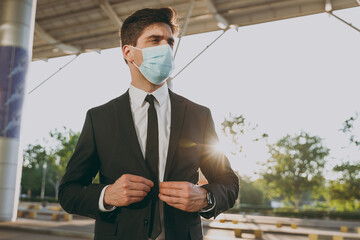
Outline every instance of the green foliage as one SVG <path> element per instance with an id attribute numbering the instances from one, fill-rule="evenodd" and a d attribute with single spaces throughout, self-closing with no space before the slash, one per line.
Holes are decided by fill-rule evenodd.
<path id="1" fill-rule="evenodd" d="M 23 191 L 27 193 L 30 198 L 33 193 L 40 194 L 41 183 L 41 179 L 43 172 L 43 168 L 49 158 L 48 154 L 45 148 L 39 144 L 33 145 L 29 144 L 24 151 L 23 156 L 23 162 L 22 177 L 21 186 Z"/>
<path id="2" fill-rule="evenodd" d="M 53 197 L 46 197 L 45 199 L 41 199 L 38 197 L 33 197 L 29 198 L 20 198 L 20 201 L 23 202 L 44 202 L 44 201 L 48 203 L 58 203 L 58 199 Z"/>
<path id="3" fill-rule="evenodd" d="M 322 142 L 322 139 L 316 136 L 310 136 L 308 133 L 302 132 L 298 135 L 292 136 L 288 135 L 279 140 L 278 142 L 272 145 L 268 145 L 271 156 L 264 165 L 265 169 L 261 174 L 271 191 L 273 196 L 278 196 L 282 194 L 286 199 L 295 203 L 295 208 L 298 209 L 300 200 L 304 192 L 311 191 L 318 191 L 324 181 L 322 173 L 325 163 L 325 158 L 329 153 L 329 149 L 324 146 Z"/>
<path id="4" fill-rule="evenodd" d="M 52 195 L 57 199 L 57 189 L 60 183 L 61 178 L 65 172 L 67 163 L 72 155 L 77 143 L 80 134 L 71 130 L 67 130 L 64 126 L 63 131 L 54 130 L 50 132 L 50 143 L 48 142 L 43 146 L 40 144 L 32 145 L 28 145 L 23 154 L 23 173 L 21 181 L 22 192 L 27 194 L 29 198 L 34 195 L 40 195 L 40 189 L 44 172 L 43 168 L 46 167 L 46 178 L 45 180 L 46 186 L 45 190 L 47 195 Z"/>
<path id="5" fill-rule="evenodd" d="M 252 181 L 247 177 L 245 176 L 241 176 L 243 177 L 239 177 L 240 183 L 240 203 L 243 204 L 248 204 L 253 206 L 256 205 L 263 205 L 264 203 L 264 195 L 263 191 L 259 185 Z"/>
<path id="6" fill-rule="evenodd" d="M 329 188 L 331 199 L 331 205 L 336 208 L 342 210 L 356 210 L 360 208 L 359 204 L 360 196 L 360 163 L 358 162 L 352 163 L 348 161 L 335 166 L 332 171 L 336 172 L 341 173 L 342 176 L 335 180 L 329 182 Z M 340 130 L 348 136 L 350 144 L 360 147 L 360 137 L 359 126 L 360 122 L 359 113 L 355 113 L 355 115 L 344 121 L 343 126 Z"/>
<path id="7" fill-rule="evenodd" d="M 47 163 L 47 152 L 45 148 L 39 144 L 33 145 L 29 144 L 24 152 L 24 167 L 31 168 L 38 168 L 43 166 L 46 161 Z"/>
<path id="8" fill-rule="evenodd" d="M 273 215 L 273 209 L 271 206 L 265 205 L 255 205 L 243 204 L 239 204 L 241 205 L 232 208 L 226 211 L 226 213 L 233 213 L 237 214 L 244 213 L 260 213 L 266 215 Z"/>
<path id="9" fill-rule="evenodd" d="M 355 115 L 346 120 L 345 121 L 343 124 L 343 128 L 339 130 L 341 130 L 341 131 L 349 136 L 350 143 L 355 144 L 355 145 L 360 147 L 360 131 L 359 133 L 360 127 L 359 129 L 360 122 L 359 113 L 357 112 L 356 111 Z"/>
<path id="10" fill-rule="evenodd" d="M 266 139 L 269 135 L 265 133 L 259 135 L 256 131 L 259 125 L 255 125 L 245 119 L 244 115 L 238 115 L 229 114 L 228 118 L 225 118 L 221 125 L 222 125 L 222 131 L 226 138 L 230 138 L 233 144 L 232 152 L 231 153 L 235 155 L 239 153 L 243 152 L 243 142 L 249 139 L 244 139 L 245 135 L 248 138 L 252 138 L 252 141 L 258 141 L 262 139 Z M 251 134 L 254 135 L 256 136 L 250 136 Z"/>
<path id="11" fill-rule="evenodd" d="M 237 207 L 229 209 L 226 213 L 237 213 L 235 214 L 244 213 L 261 213 L 267 215 L 273 215 L 281 217 L 292 217 L 296 218 L 317 219 L 322 219 L 326 218 L 338 220 L 340 219 L 353 220 L 360 220 L 360 212 L 348 211 L 337 211 L 317 210 L 311 209 L 301 210 L 297 210 L 293 208 L 285 208 L 273 209 L 267 206 L 248 206 L 244 205 L 246 206 Z"/>
<path id="12" fill-rule="evenodd" d="M 331 199 L 336 201 L 346 208 L 343 210 L 347 210 L 346 203 L 350 202 L 350 209 L 353 210 L 357 209 L 356 202 L 355 200 L 360 200 L 360 190 L 359 192 L 360 186 L 360 163 L 352 164 L 349 162 L 342 163 L 344 164 L 336 165 L 333 169 L 333 171 L 342 173 L 342 176 L 335 181 L 330 181 L 330 191 Z"/>
<path id="13" fill-rule="evenodd" d="M 320 219 L 324 218 L 337 219 L 335 220 L 341 219 L 360 220 L 360 214 L 359 212 L 339 211 L 330 211 L 330 212 L 322 210 L 310 210 L 298 211 L 300 210 L 281 208 L 283 209 L 278 209 L 274 210 L 274 214 L 277 216 L 285 217 L 306 218 Z"/>
<path id="14" fill-rule="evenodd" d="M 51 147 L 51 160 L 49 163 L 50 168 L 49 169 L 49 181 L 56 191 L 56 199 L 57 197 L 57 188 L 59 187 L 60 181 L 65 172 L 67 164 L 72 155 L 75 148 L 80 135 L 80 132 L 75 132 L 70 129 L 68 132 L 65 126 L 63 130 L 65 131 L 61 132 L 56 129 L 50 132 L 50 136 L 55 143 L 55 147 Z"/>

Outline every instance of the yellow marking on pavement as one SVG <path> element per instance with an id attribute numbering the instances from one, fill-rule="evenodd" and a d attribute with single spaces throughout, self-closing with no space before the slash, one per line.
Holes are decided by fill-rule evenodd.
<path id="1" fill-rule="evenodd" d="M 59 217 L 57 213 L 53 213 L 52 216 L 52 220 L 54 221 L 58 220 L 58 216 Z"/>
<path id="2" fill-rule="evenodd" d="M 310 234 L 308 235 L 309 239 L 310 240 L 318 240 L 318 235 L 316 234 Z"/>
<path id="3" fill-rule="evenodd" d="M 29 213 L 29 218 L 34 219 L 37 217 L 37 212 L 33 211 L 32 211 L 30 212 Z"/>
<path id="4" fill-rule="evenodd" d="M 254 230 L 255 239 L 256 238 L 262 238 L 262 231 L 260 230 Z"/>
<path id="5" fill-rule="evenodd" d="M 297 224 L 293 224 L 295 223 L 291 224 L 291 228 L 296 229 L 297 228 Z"/>
<path id="6" fill-rule="evenodd" d="M 242 236 L 242 230 L 240 229 L 234 229 L 235 238 L 241 238 Z"/>
<path id="7" fill-rule="evenodd" d="M 67 221 L 72 221 L 73 217 L 73 215 L 71 214 L 65 214 L 64 216 L 64 220 Z"/>

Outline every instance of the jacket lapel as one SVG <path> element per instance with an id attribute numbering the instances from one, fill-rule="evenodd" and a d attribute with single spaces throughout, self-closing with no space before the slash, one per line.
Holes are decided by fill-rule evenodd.
<path id="1" fill-rule="evenodd" d="M 135 128 L 130 105 L 129 91 L 125 92 L 122 96 L 118 98 L 118 102 L 117 113 L 119 121 L 118 120 L 120 131 L 118 132 L 124 132 L 126 136 L 123 137 L 127 138 L 130 144 L 132 150 L 135 156 L 139 166 L 150 176 L 151 176 L 149 171 L 146 165 L 138 140 Z"/>
<path id="2" fill-rule="evenodd" d="M 169 93 L 171 105 L 171 123 L 170 136 L 168 152 L 167 157 L 165 170 L 164 177 L 164 181 L 167 181 L 172 162 L 173 162 L 174 154 L 178 145 L 179 140 L 181 135 L 184 118 L 186 107 L 186 106 L 182 98 L 177 95 L 171 91 L 169 89 Z"/>

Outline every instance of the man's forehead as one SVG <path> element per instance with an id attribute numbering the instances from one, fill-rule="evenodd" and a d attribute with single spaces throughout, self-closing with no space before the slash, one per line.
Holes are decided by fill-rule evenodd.
<path id="1" fill-rule="evenodd" d="M 144 29 L 142 35 L 140 36 L 146 38 L 155 35 L 159 36 L 163 36 L 167 38 L 170 37 L 172 38 L 173 36 L 171 29 L 169 25 L 165 23 L 155 23 L 149 26 Z"/>

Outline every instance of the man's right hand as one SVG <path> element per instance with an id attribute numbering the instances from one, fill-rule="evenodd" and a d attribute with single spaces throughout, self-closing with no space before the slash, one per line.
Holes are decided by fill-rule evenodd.
<path id="1" fill-rule="evenodd" d="M 115 183 L 111 185 L 105 190 L 104 199 L 104 206 L 115 206 L 119 207 L 123 206 L 127 206 L 133 203 L 138 202 L 143 200 L 145 196 L 149 193 L 154 184 L 152 181 L 140 176 L 133 175 L 129 174 L 125 174 L 118 178 Z"/>

